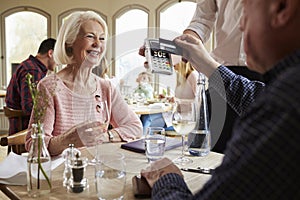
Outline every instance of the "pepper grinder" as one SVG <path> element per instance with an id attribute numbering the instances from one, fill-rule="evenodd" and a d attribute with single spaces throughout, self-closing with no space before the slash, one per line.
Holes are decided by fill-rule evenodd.
<path id="1" fill-rule="evenodd" d="M 71 176 L 68 187 L 69 191 L 73 192 L 74 193 L 78 193 L 82 192 L 89 187 L 88 182 L 86 178 L 85 177 L 85 172 L 87 164 L 87 159 L 85 158 L 80 158 L 80 157 L 79 153 L 76 153 L 75 158 L 69 162 L 69 166 L 71 170 Z"/>
<path id="2" fill-rule="evenodd" d="M 69 147 L 63 151 L 62 155 L 65 161 L 65 168 L 63 174 L 64 181 L 63 182 L 63 186 L 66 187 L 68 186 L 69 180 L 71 176 L 71 170 L 69 166 L 69 162 L 73 159 L 75 158 L 75 154 L 77 154 L 78 152 L 79 156 L 81 152 L 76 148 L 75 149 L 74 144 L 69 144 Z"/>

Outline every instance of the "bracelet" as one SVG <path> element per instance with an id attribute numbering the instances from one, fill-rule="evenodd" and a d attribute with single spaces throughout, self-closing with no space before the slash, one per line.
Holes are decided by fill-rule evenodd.
<path id="1" fill-rule="evenodd" d="M 109 137 L 109 141 L 112 142 L 113 142 L 114 136 L 112 132 L 111 131 L 107 131 Z"/>

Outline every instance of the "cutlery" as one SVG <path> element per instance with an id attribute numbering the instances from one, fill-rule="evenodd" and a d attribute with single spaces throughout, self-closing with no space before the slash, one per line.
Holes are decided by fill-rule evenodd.
<path id="1" fill-rule="evenodd" d="M 215 169 L 205 168 L 198 167 L 197 169 L 191 168 L 181 168 L 182 171 L 191 172 L 197 173 L 208 174 L 212 174 L 214 170 Z"/>

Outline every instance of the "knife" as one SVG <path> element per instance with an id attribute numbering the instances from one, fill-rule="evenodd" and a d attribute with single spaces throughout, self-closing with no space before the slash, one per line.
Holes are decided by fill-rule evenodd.
<path id="1" fill-rule="evenodd" d="M 214 170 L 215 169 L 204 168 L 198 167 L 197 169 L 191 168 L 181 168 L 182 171 L 191 172 L 197 173 L 208 174 L 212 174 Z"/>

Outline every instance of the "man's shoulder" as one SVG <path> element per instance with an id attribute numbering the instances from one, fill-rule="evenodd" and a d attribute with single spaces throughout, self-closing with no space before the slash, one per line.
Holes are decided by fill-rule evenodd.
<path id="1" fill-rule="evenodd" d="M 20 63 L 16 70 L 16 72 L 25 72 L 23 71 L 27 72 L 31 71 L 33 72 L 37 70 L 38 70 L 38 65 L 36 61 L 36 58 L 32 56 L 30 56 L 30 57 Z"/>
<path id="2" fill-rule="evenodd" d="M 300 78 L 299 80 L 300 74 L 300 63 L 297 65 L 292 66 L 294 67 L 289 67 L 276 78 L 276 81 L 273 81 L 272 88 L 275 87 L 273 88 L 283 89 L 283 87 L 288 89 L 289 90 L 295 90 L 300 91 L 300 88 L 298 87 L 300 83 Z"/>
<path id="3" fill-rule="evenodd" d="M 281 107 L 285 109 L 290 108 L 294 108 L 298 110 L 300 106 L 300 87 L 299 89 L 300 81 L 300 65 L 289 68 L 279 75 L 274 81 L 270 83 L 266 89 L 265 96 L 262 101 L 264 102 L 268 101 L 268 104 L 275 104 L 277 108 Z"/>

